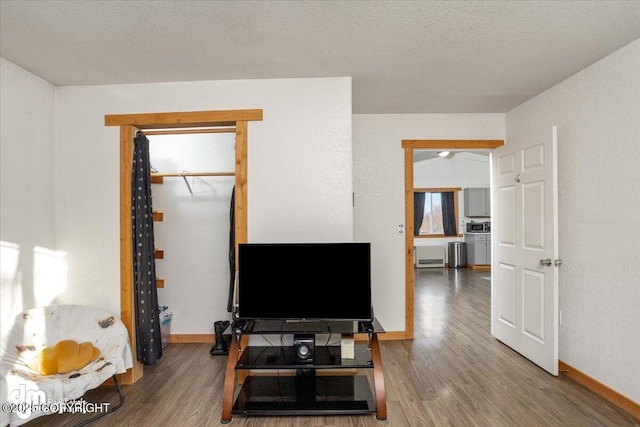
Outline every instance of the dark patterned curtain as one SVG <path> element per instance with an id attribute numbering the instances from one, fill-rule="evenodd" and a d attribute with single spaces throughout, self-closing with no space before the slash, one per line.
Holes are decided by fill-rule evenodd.
<path id="1" fill-rule="evenodd" d="M 229 246 L 229 262 L 230 274 L 229 291 L 227 307 L 227 312 L 232 312 L 233 308 L 233 300 L 236 265 L 235 260 L 235 187 L 234 185 L 231 196 L 230 209 L 230 223 Z"/>
<path id="2" fill-rule="evenodd" d="M 162 356 L 162 348 L 159 319 L 154 250 L 154 231 L 153 226 L 149 150 L 149 141 L 142 131 L 137 131 L 134 145 L 132 179 L 132 229 L 133 261 L 136 319 L 136 337 L 137 359 L 145 365 L 154 365 Z"/>
<path id="3" fill-rule="evenodd" d="M 441 192 L 442 219 L 444 231 L 444 236 L 457 236 L 457 226 L 455 212 L 454 196 L 454 192 Z"/>
<path id="4" fill-rule="evenodd" d="M 422 225 L 424 217 L 425 196 L 425 192 L 414 192 L 414 235 L 417 236 L 419 235 Z"/>

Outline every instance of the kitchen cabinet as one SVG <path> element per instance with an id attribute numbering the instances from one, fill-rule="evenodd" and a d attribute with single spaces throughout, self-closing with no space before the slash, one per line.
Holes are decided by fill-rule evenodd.
<path id="1" fill-rule="evenodd" d="M 486 187 L 478 187 L 476 188 L 464 188 L 463 192 L 464 202 L 464 215 L 467 217 L 490 217 L 490 188 Z"/>
<path id="2" fill-rule="evenodd" d="M 465 242 L 467 245 L 467 263 L 471 265 L 491 265 L 491 237 L 490 233 L 467 233 L 465 236 Z"/>

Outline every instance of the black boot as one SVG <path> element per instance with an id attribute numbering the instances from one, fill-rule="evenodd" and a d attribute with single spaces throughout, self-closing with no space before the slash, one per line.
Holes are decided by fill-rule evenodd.
<path id="1" fill-rule="evenodd" d="M 224 332 L 229 326 L 230 322 L 228 321 L 217 321 L 214 323 L 215 337 L 215 343 L 210 352 L 211 355 L 224 355 L 228 354 L 229 348 L 229 342 L 231 337 L 228 333 L 225 337 Z"/>

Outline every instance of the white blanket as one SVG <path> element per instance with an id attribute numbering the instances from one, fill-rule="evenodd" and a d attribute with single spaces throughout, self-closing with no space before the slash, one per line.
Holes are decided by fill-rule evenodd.
<path id="1" fill-rule="evenodd" d="M 132 354 L 127 329 L 118 317 L 109 312 L 99 308 L 76 305 L 54 305 L 46 307 L 31 309 L 20 314 L 11 322 L 2 326 L 1 353 L 2 397 L 3 405 L 19 402 L 27 403 L 31 400 L 40 400 L 45 395 L 47 402 L 33 402 L 35 403 L 60 403 L 83 396 L 86 391 L 96 388 L 115 374 L 124 372 L 133 366 Z M 29 368 L 26 363 L 38 355 L 43 348 L 53 346 L 59 341 L 71 339 L 81 342 L 90 342 L 101 351 L 100 357 L 82 369 L 71 373 L 43 376 Z M 36 411 L 4 412 L 9 406 L 3 406 L 2 417 L 2 425 L 19 426 L 34 418 L 48 414 Z"/>

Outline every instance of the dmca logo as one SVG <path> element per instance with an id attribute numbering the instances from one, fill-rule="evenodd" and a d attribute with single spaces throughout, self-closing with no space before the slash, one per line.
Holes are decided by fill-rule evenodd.
<path id="1" fill-rule="evenodd" d="M 46 393 L 42 390 L 27 389 L 26 385 L 22 384 L 17 390 L 13 390 L 8 394 L 9 401 L 2 404 L 2 411 L 8 413 L 16 413 L 19 418 L 23 419 L 27 419 L 33 414 L 72 413 L 93 413 L 108 412 L 109 402 L 96 403 L 88 402 L 81 398 L 72 400 L 60 401 L 56 401 L 47 398 Z"/>

